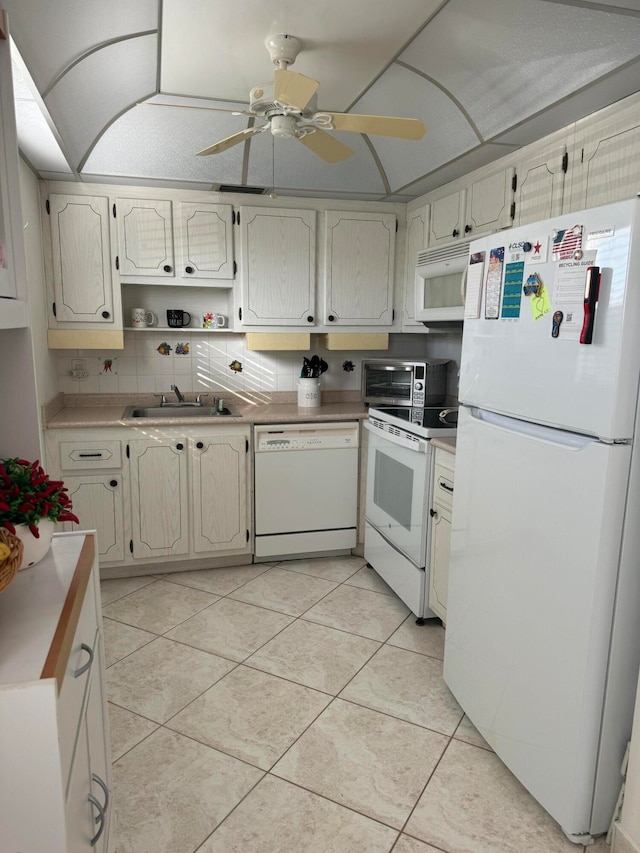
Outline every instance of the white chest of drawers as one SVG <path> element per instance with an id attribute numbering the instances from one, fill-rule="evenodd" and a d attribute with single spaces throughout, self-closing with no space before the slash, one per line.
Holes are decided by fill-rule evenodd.
<path id="1" fill-rule="evenodd" d="M 10 586 L 0 594 L 0 828 L 0 853 L 107 853 L 113 849 L 109 830 L 112 810 L 110 757 L 100 599 L 94 534 L 74 533 L 55 535 L 50 552 L 41 563 L 18 574 Z"/>

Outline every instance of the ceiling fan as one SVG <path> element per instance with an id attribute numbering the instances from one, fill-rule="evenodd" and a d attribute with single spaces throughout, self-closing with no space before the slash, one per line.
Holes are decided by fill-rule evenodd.
<path id="1" fill-rule="evenodd" d="M 342 162 L 354 153 L 352 149 L 325 131 L 334 130 L 379 135 L 415 140 L 422 138 L 426 131 L 424 124 L 418 119 L 316 111 L 316 94 L 320 84 L 315 80 L 287 69 L 294 62 L 302 46 L 299 39 L 286 33 L 268 36 L 265 43 L 276 69 L 273 82 L 255 87 L 250 91 L 250 111 L 231 111 L 238 115 L 247 115 L 265 120 L 264 124 L 248 127 L 198 152 L 202 156 L 220 153 L 260 133 L 270 130 L 274 137 L 295 138 L 328 163 Z"/>

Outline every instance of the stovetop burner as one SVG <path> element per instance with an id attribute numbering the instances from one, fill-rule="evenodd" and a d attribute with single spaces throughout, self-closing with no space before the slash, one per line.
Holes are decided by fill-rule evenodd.
<path id="1" fill-rule="evenodd" d="M 408 431 L 424 437 L 449 436 L 455 435 L 457 426 L 457 407 L 438 406 L 421 408 L 380 406 L 369 408 L 369 418 L 402 427 Z"/>

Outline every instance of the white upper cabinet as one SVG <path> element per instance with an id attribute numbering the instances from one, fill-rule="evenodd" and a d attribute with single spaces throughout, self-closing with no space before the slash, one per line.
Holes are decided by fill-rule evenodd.
<path id="1" fill-rule="evenodd" d="M 431 216 L 429 228 L 429 247 L 447 244 L 459 238 L 464 231 L 464 223 L 466 208 L 466 189 L 455 191 L 431 200 Z"/>
<path id="2" fill-rule="evenodd" d="M 415 319 L 415 282 L 417 253 L 427 247 L 430 209 L 428 204 L 407 213 L 406 237 L 405 246 L 404 303 L 402 322 L 403 329 L 414 327 L 424 330 L 423 324 Z"/>
<path id="3" fill-rule="evenodd" d="M 515 171 L 513 167 L 508 167 L 479 178 L 468 186 L 467 197 L 467 207 L 463 235 L 469 239 L 473 239 L 481 234 L 512 226 L 512 207 L 514 187 L 514 177 Z"/>
<path id="4" fill-rule="evenodd" d="M 51 194 L 48 203 L 51 231 L 54 303 L 49 306 L 55 323 L 87 323 L 114 324 L 114 300 L 110 253 L 108 207 L 108 199 L 104 197 Z"/>
<path id="5" fill-rule="evenodd" d="M 239 210 L 240 224 L 240 268 L 241 292 L 238 318 L 243 326 L 287 326 L 310 327 L 315 323 L 316 210 L 243 207 Z"/>
<path id="6" fill-rule="evenodd" d="M 178 275 L 186 280 L 197 280 L 198 285 L 206 285 L 210 279 L 232 280 L 235 275 L 233 249 L 233 209 L 231 205 L 221 205 L 210 203 L 178 202 L 176 213 L 178 248 Z M 224 286 L 230 286 L 230 282 L 226 282 Z"/>
<path id="7" fill-rule="evenodd" d="M 568 165 L 568 156 L 566 140 L 556 140 L 550 143 L 527 147 L 522 161 L 516 164 L 517 183 L 516 188 L 514 226 L 535 222 L 558 215 L 562 213 L 565 188 L 565 177 Z"/>
<path id="8" fill-rule="evenodd" d="M 396 223 L 396 214 L 386 213 L 338 211 L 326 211 L 325 216 L 325 271 L 323 317 L 319 318 L 320 323 L 335 326 L 390 326 L 393 322 L 393 293 Z"/>
<path id="9" fill-rule="evenodd" d="M 640 191 L 640 93 L 629 98 L 577 123 L 576 128 L 573 180 L 571 190 L 571 210 L 579 210 L 630 198 Z"/>
<path id="10" fill-rule="evenodd" d="M 115 207 L 118 222 L 119 268 L 121 281 L 156 284 L 192 284 L 200 286 L 231 287 L 235 272 L 233 248 L 233 206 L 195 201 L 177 201 L 158 199 L 118 198 Z"/>
<path id="11" fill-rule="evenodd" d="M 14 249 L 19 250 L 19 246 L 14 247 L 14 236 L 21 240 L 22 235 L 19 231 L 21 216 L 19 206 L 20 201 L 18 183 L 18 161 L 9 39 L 0 39 L 0 297 L 16 298 L 17 294 L 14 260 Z M 0 17 L 4 14 L 0 11 Z"/>
<path id="12" fill-rule="evenodd" d="M 159 278 L 175 278 L 172 220 L 172 202 L 168 200 L 131 198 L 117 198 L 116 203 L 116 217 L 118 222 L 119 266 L 120 276 L 123 281 L 141 276 Z"/>
<path id="13" fill-rule="evenodd" d="M 429 247 L 448 244 L 460 239 L 470 240 L 485 233 L 508 227 L 512 224 L 513 180 L 515 172 L 513 166 L 486 174 L 486 170 L 479 170 L 477 179 L 454 192 L 436 191 L 429 199 L 431 206 L 431 217 L 429 231 Z"/>

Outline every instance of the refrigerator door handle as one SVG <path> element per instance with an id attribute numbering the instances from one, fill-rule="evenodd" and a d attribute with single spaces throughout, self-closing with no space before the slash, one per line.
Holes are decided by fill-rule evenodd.
<path id="1" fill-rule="evenodd" d="M 471 418 L 510 432 L 525 435 L 535 439 L 580 450 L 594 443 L 598 443 L 598 439 L 558 429 L 520 420 L 475 407 L 466 407 Z"/>
<path id="2" fill-rule="evenodd" d="M 592 343 L 595 320 L 596 306 L 599 297 L 600 275 L 600 268 L 596 266 L 589 266 L 587 270 L 584 298 L 584 318 L 580 338 L 580 344 L 590 344 Z"/>

